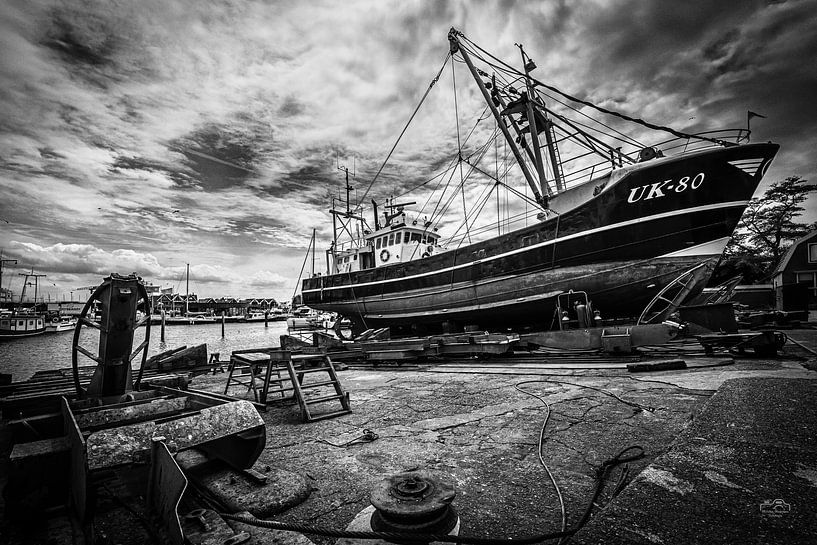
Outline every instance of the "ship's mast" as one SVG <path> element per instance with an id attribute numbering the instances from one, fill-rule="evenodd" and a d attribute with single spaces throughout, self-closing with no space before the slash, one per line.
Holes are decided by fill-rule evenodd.
<path id="1" fill-rule="evenodd" d="M 17 273 L 21 276 L 24 276 L 23 291 L 22 289 L 20 300 L 20 305 L 22 305 L 29 277 L 33 277 L 35 279 L 34 281 L 35 291 L 33 309 L 36 313 L 36 308 L 38 292 L 38 281 L 39 277 L 45 277 L 45 274 L 35 274 L 32 267 L 31 273 Z"/>
<path id="2" fill-rule="evenodd" d="M 189 264 L 188 262 L 186 269 L 186 287 L 185 308 L 185 315 L 189 315 Z"/>
<path id="3" fill-rule="evenodd" d="M 2 293 L 2 273 L 3 267 L 5 263 L 10 263 L 17 264 L 17 260 L 11 259 L 2 259 L 2 254 L 0 254 L 0 293 Z M 13 299 L 12 302 L 13 304 Z"/>
<path id="4" fill-rule="evenodd" d="M 525 77 L 527 92 L 527 104 L 526 104 L 530 135 L 535 158 L 535 165 L 540 182 L 541 192 L 547 195 L 548 191 L 541 151 L 538 139 L 538 129 L 533 104 L 534 90 L 530 80 L 529 73 L 535 66 L 532 60 L 527 63 L 525 53 L 522 45 L 516 44 L 520 51 L 525 72 Z"/>
<path id="5" fill-rule="evenodd" d="M 547 110 L 542 103 L 540 110 L 545 127 L 537 127 L 537 123 L 534 108 L 540 106 L 539 99 L 529 73 L 537 66 L 525 53 L 521 44 L 516 44 L 520 50 L 524 69 L 527 92 L 527 114 L 532 145 L 535 153 L 537 170 L 539 175 L 543 193 L 547 193 L 547 182 L 545 176 L 538 136 L 540 130 L 545 132 L 545 137 L 554 176 L 554 183 L 557 191 L 562 191 L 563 187 L 558 159 L 556 155 L 556 145 L 552 138 L 550 122 L 547 116 Z"/>
<path id="6" fill-rule="evenodd" d="M 484 83 L 479 75 L 470 58 L 466 50 L 462 48 L 458 36 L 458 31 L 452 28 L 449 33 L 450 49 L 452 54 L 459 52 L 469 69 L 507 142 L 534 195 L 536 202 L 540 204 L 543 208 L 547 208 L 547 202 L 538 188 L 534 178 L 527 166 L 522 155 L 505 123 L 505 122 L 487 90 Z"/>

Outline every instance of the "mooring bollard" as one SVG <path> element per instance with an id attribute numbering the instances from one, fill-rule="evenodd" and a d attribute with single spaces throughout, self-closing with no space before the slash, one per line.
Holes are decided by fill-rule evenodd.
<path id="1" fill-rule="evenodd" d="M 162 310 L 161 313 L 161 322 L 160 335 L 160 339 L 162 343 L 165 343 L 165 319 L 166 315 L 164 310 Z"/>
<path id="2" fill-rule="evenodd" d="M 268 322 L 269 312 L 268 310 L 264 312 L 264 323 L 266 329 L 268 326 Z"/>
<path id="3" fill-rule="evenodd" d="M 221 317 L 221 335 L 223 339 L 225 336 L 225 332 L 226 312 L 222 310 Z"/>

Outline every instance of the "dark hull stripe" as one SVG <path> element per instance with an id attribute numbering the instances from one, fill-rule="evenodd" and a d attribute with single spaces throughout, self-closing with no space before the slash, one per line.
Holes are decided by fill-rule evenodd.
<path id="1" fill-rule="evenodd" d="M 526 297 L 511 297 L 499 302 L 487 304 L 474 304 L 474 299 L 466 306 L 414 311 L 417 305 L 402 305 L 391 312 L 385 311 L 378 312 L 372 304 L 351 305 L 338 311 L 348 315 L 362 315 L 366 327 L 380 327 L 386 325 L 430 324 L 450 321 L 502 329 L 519 325 L 552 327 L 557 295 L 571 290 L 588 292 L 594 308 L 601 311 L 604 317 L 637 317 L 662 286 L 704 261 L 708 261 L 709 273 L 718 259 L 710 256 L 657 263 L 653 260 L 639 263 L 629 262 L 610 269 L 600 270 L 579 280 L 575 277 L 549 283 L 540 290 L 539 294 Z M 562 288 L 554 291 L 541 291 Z"/>
<path id="2" fill-rule="evenodd" d="M 435 294 L 442 296 L 461 285 L 471 287 L 509 277 L 523 279 L 526 274 L 592 264 L 594 270 L 606 268 L 604 263 L 648 259 L 666 253 L 666 249 L 684 248 L 687 240 L 697 245 L 728 236 L 743 208 L 734 208 L 713 219 L 710 211 L 676 215 L 672 223 L 663 218 L 650 222 L 638 222 L 615 230 L 577 238 L 552 246 L 531 246 L 513 256 L 469 263 L 459 271 L 451 270 L 422 277 L 407 277 L 388 282 L 359 285 L 303 294 L 307 303 L 318 308 L 323 304 L 359 301 L 382 300 L 392 295 Z"/>
<path id="3" fill-rule="evenodd" d="M 30 330 L 4 330 L 0 331 L 0 340 L 5 339 L 24 337 L 36 335 L 40 334 L 46 331 L 45 327 L 40 329 Z"/>

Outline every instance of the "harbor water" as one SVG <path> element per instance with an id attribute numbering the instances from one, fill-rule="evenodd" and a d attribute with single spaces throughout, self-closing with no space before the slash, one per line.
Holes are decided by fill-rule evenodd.
<path id="1" fill-rule="evenodd" d="M 225 336 L 221 337 L 222 323 L 192 325 L 177 325 L 165 327 L 165 343 L 160 342 L 160 326 L 154 324 L 151 328 L 148 357 L 177 347 L 207 344 L 208 354 L 219 353 L 221 361 L 228 360 L 232 350 L 280 346 L 280 335 L 288 334 L 286 321 L 270 321 L 267 328 L 263 322 L 242 322 L 225 324 Z M 32 337 L 17 339 L 0 343 L 0 373 L 11 373 L 14 381 L 26 380 L 37 371 L 71 368 L 72 363 L 72 346 L 74 334 L 73 330 L 57 333 L 47 333 Z M 94 354 L 98 353 L 99 331 L 83 326 L 79 344 Z M 139 328 L 134 337 L 134 349 L 144 340 L 144 328 Z M 78 366 L 95 365 L 92 360 L 78 352 Z M 138 368 L 141 360 L 141 355 L 134 360 L 134 368 Z"/>

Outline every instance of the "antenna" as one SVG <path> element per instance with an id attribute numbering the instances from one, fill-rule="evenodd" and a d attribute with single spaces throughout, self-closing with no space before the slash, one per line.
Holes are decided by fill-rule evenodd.
<path id="1" fill-rule="evenodd" d="M 349 171 L 348 167 L 340 165 L 338 155 L 336 151 L 336 159 L 337 169 L 345 172 L 346 192 L 346 213 L 347 215 L 351 214 L 350 203 L 350 192 L 355 188 L 351 186 L 349 180 Z M 353 158 L 353 163 L 352 178 L 355 178 L 356 158 Z"/>

